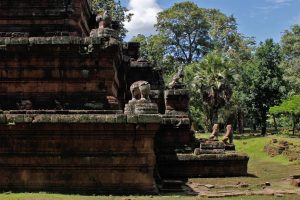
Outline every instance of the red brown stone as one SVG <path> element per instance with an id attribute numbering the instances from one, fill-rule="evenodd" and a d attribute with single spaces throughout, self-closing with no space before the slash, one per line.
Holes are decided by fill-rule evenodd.
<path id="1" fill-rule="evenodd" d="M 25 36 L 29 37 L 34 36 L 52 36 L 54 35 L 59 36 L 63 35 L 82 36 L 88 36 L 90 31 L 90 24 L 91 12 L 87 0 L 71 0 L 67 1 L 63 0 L 26 0 L 26 3 L 22 0 L 0 0 L 0 36 L 5 37 L 16 37 Z"/>
<path id="2" fill-rule="evenodd" d="M 117 69 L 121 62 L 120 57 L 119 43 L 103 43 L 101 39 L 90 40 L 89 38 L 69 37 L 46 37 L 42 38 L 21 38 L 17 41 L 9 38 L 0 38 L 0 44 L 6 45 L 6 50 L 1 52 L 0 67 L 0 104 L 2 109 L 7 110 L 16 109 L 16 105 L 19 100 L 23 99 L 32 101 L 33 109 L 57 109 L 56 101 L 60 103 L 64 109 L 89 109 L 84 105 L 87 103 L 94 103 L 103 104 L 102 109 L 113 109 L 117 110 L 121 108 L 120 102 L 122 98 L 118 102 L 119 88 L 120 82 Z M 93 45 L 93 51 L 87 54 L 82 51 L 89 45 Z"/>
<path id="3" fill-rule="evenodd" d="M 2 121 L 0 125 L 0 172 L 2 175 L 0 178 L 0 190 L 26 191 L 42 191 L 73 192 L 77 193 L 84 192 L 102 193 L 111 192 L 117 193 L 128 192 L 133 193 L 137 192 L 150 193 L 156 193 L 156 188 L 153 173 L 156 161 L 155 159 L 153 139 L 155 134 L 159 127 L 159 121 L 154 121 L 146 123 L 139 122 L 138 126 L 134 123 L 127 123 L 126 115 L 93 115 L 87 114 L 83 115 L 73 114 L 66 115 L 52 114 L 36 114 L 32 115 L 16 114 L 11 114 L 6 112 L 6 114 L 0 115 L 8 122 Z M 69 123 L 62 121 L 64 117 L 69 122 Z M 57 123 L 56 119 L 64 123 Z M 93 122 L 96 118 L 98 123 Z"/>

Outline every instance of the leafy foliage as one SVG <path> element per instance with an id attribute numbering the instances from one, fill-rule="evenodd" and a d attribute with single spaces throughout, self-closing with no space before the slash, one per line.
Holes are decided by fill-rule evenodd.
<path id="1" fill-rule="evenodd" d="M 294 95 L 296 96 L 292 96 L 288 99 L 282 102 L 279 106 L 275 106 L 270 108 L 270 113 L 276 115 L 282 115 L 280 114 L 287 116 L 291 118 L 293 122 L 293 133 L 295 133 L 295 128 L 298 123 L 299 123 L 300 115 L 300 95 Z"/>
<path id="2" fill-rule="evenodd" d="M 262 129 L 262 135 L 266 135 L 266 128 L 267 112 L 271 106 L 273 106 L 279 103 L 285 92 L 285 84 L 283 80 L 283 74 L 279 66 L 281 61 L 280 46 L 274 43 L 272 39 L 268 39 L 263 43 L 256 49 L 255 56 L 244 70 L 242 75 L 242 79 L 243 85 L 242 90 L 246 96 L 245 100 L 247 105 L 252 113 L 252 117 L 257 119 L 257 123 L 258 121 L 261 125 Z"/>
<path id="3" fill-rule="evenodd" d="M 284 79 L 289 83 L 288 85 L 290 90 L 290 94 L 300 94 L 300 25 L 295 25 L 289 30 L 285 31 L 285 32 L 281 39 L 282 46 L 282 50 L 284 58 L 282 63 L 281 66 L 284 71 Z"/>
<path id="4" fill-rule="evenodd" d="M 164 59 L 164 55 L 166 50 L 165 43 L 165 38 L 164 38 L 159 35 L 152 35 L 148 37 L 145 36 L 141 34 L 139 34 L 131 39 L 131 42 L 139 42 L 141 47 L 140 48 L 140 55 L 148 60 L 152 63 L 157 66 L 159 66 L 163 65 Z"/>
<path id="5" fill-rule="evenodd" d="M 205 10 L 202 8 L 200 8 L 195 4 L 191 2 L 183 2 L 181 3 L 177 3 L 172 7 L 161 12 L 158 15 L 156 27 L 160 34 L 167 38 L 168 53 L 178 60 L 179 60 L 185 63 L 190 63 L 193 61 L 197 61 L 211 49 L 210 44 L 210 40 L 208 32 L 209 28 L 209 24 L 205 16 Z"/>
<path id="6" fill-rule="evenodd" d="M 282 102 L 279 106 L 275 106 L 270 108 L 270 113 L 275 114 L 288 114 L 299 115 L 300 117 L 300 95 L 295 95 Z"/>
<path id="7" fill-rule="evenodd" d="M 191 99 L 191 104 L 194 110 L 202 104 L 202 111 L 205 112 L 207 117 L 205 125 L 208 127 L 214 123 L 218 123 L 218 110 L 226 105 L 230 100 L 232 93 L 234 81 L 234 76 L 235 70 L 224 57 L 220 54 L 216 52 L 212 52 L 205 56 L 201 62 L 191 64 L 186 67 L 186 73 L 187 81 L 189 84 L 189 88 L 192 92 Z"/>

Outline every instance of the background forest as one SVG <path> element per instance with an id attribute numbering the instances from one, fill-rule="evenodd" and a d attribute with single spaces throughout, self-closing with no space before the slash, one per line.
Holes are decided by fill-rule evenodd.
<path id="1" fill-rule="evenodd" d="M 284 30 L 280 43 L 276 43 L 271 38 L 256 44 L 254 38 L 239 33 L 236 19 L 232 16 L 227 16 L 219 10 L 202 8 L 190 1 L 177 3 L 158 14 L 156 24 L 157 34 L 148 36 L 139 34 L 129 40 L 141 43 L 140 55 L 164 71 L 166 86 L 181 65 L 184 69 L 185 75 L 184 81 L 191 92 L 190 112 L 193 118 L 195 130 L 210 131 L 213 124 L 218 123 L 225 125 L 229 123 L 233 125 L 238 133 L 242 133 L 246 130 L 260 131 L 262 135 L 266 135 L 267 131 L 290 130 L 295 133 L 299 124 L 300 108 L 300 25 L 294 25 L 288 30 Z M 130 20 L 131 16 L 119 1 L 109 0 L 91 0 L 92 6 L 95 13 L 107 10 L 111 12 L 114 19 L 120 21 L 120 38 L 124 38 L 126 34 L 124 22 Z"/>

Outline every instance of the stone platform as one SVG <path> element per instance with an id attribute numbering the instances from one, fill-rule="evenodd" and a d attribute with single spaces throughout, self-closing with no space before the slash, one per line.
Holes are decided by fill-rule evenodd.
<path id="1" fill-rule="evenodd" d="M 159 128 L 161 119 L 159 115 L 138 115 L 131 117 L 116 111 L 6 111 L 0 113 L 0 191 L 44 191 L 70 193 L 153 193 L 157 191 L 153 175 L 156 160 L 154 152 L 154 136 Z"/>
<path id="2" fill-rule="evenodd" d="M 120 74 L 123 70 L 120 58 L 122 53 L 120 49 L 122 44 L 116 40 L 103 37 L 91 38 L 65 36 L 63 37 L 22 37 L 16 38 L 0 37 L 0 69 L 0 109 L 5 110 L 22 110 L 19 105 L 23 99 L 31 102 L 30 110 L 68 110 L 72 109 L 81 110 L 117 110 L 121 109 L 122 95 L 124 80 L 120 78 Z"/>
<path id="3" fill-rule="evenodd" d="M 243 176 L 247 176 L 247 166 L 249 158 L 247 155 L 234 153 L 227 153 L 225 154 L 204 154 L 200 155 L 188 154 L 164 155 L 158 156 L 157 160 L 159 168 L 159 172 L 162 178 L 173 179 L 191 178 L 206 177 L 220 177 Z"/>

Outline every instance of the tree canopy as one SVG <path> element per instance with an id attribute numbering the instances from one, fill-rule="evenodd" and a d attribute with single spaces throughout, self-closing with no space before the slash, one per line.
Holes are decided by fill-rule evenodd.
<path id="1" fill-rule="evenodd" d="M 270 113 L 276 115 L 282 115 L 280 114 L 287 116 L 291 118 L 293 122 L 293 135 L 295 132 L 295 128 L 298 123 L 299 123 L 300 115 L 300 95 L 294 95 L 296 96 L 292 96 L 286 100 L 282 102 L 279 106 L 275 106 L 270 108 Z"/>
<path id="2" fill-rule="evenodd" d="M 285 90 L 285 84 L 283 80 L 283 75 L 282 71 L 279 67 L 281 60 L 280 46 L 278 44 L 274 43 L 272 39 L 267 39 L 263 44 L 262 42 L 256 50 L 254 58 L 250 61 L 243 74 L 243 78 L 244 86 L 242 91 L 246 94 L 247 98 L 245 98 L 247 104 L 250 108 L 253 114 L 261 125 L 262 129 L 262 135 L 266 135 L 266 127 L 267 113 L 270 107 L 275 105 L 279 103 L 284 94 Z"/>
<path id="3" fill-rule="evenodd" d="M 209 29 L 209 24 L 207 19 L 205 16 L 205 10 L 202 8 L 200 8 L 195 4 L 191 2 L 184 2 L 180 3 L 177 3 L 170 8 L 163 11 L 158 14 L 156 27 L 160 34 L 162 34 L 167 40 L 166 42 L 168 46 L 168 53 L 184 63 L 190 63 L 193 61 L 198 60 L 204 55 L 211 50 L 210 44 Z"/>
<path id="4" fill-rule="evenodd" d="M 189 87 L 190 91 L 192 92 L 191 103 L 195 110 L 200 109 L 205 112 L 207 117 L 206 122 L 206 126 L 210 126 L 218 122 L 218 110 L 226 105 L 230 100 L 233 91 L 234 75 L 235 71 L 226 58 L 223 57 L 221 53 L 213 52 L 208 54 L 198 63 L 194 63 L 186 66 L 186 72 L 187 80 Z"/>
<path id="5" fill-rule="evenodd" d="M 300 94 L 300 25 L 295 25 L 289 30 L 285 31 L 285 32 L 281 39 L 282 48 L 283 56 L 283 61 L 281 65 L 281 66 L 284 71 L 284 78 L 289 84 L 290 93 L 291 95 L 296 94 Z"/>

